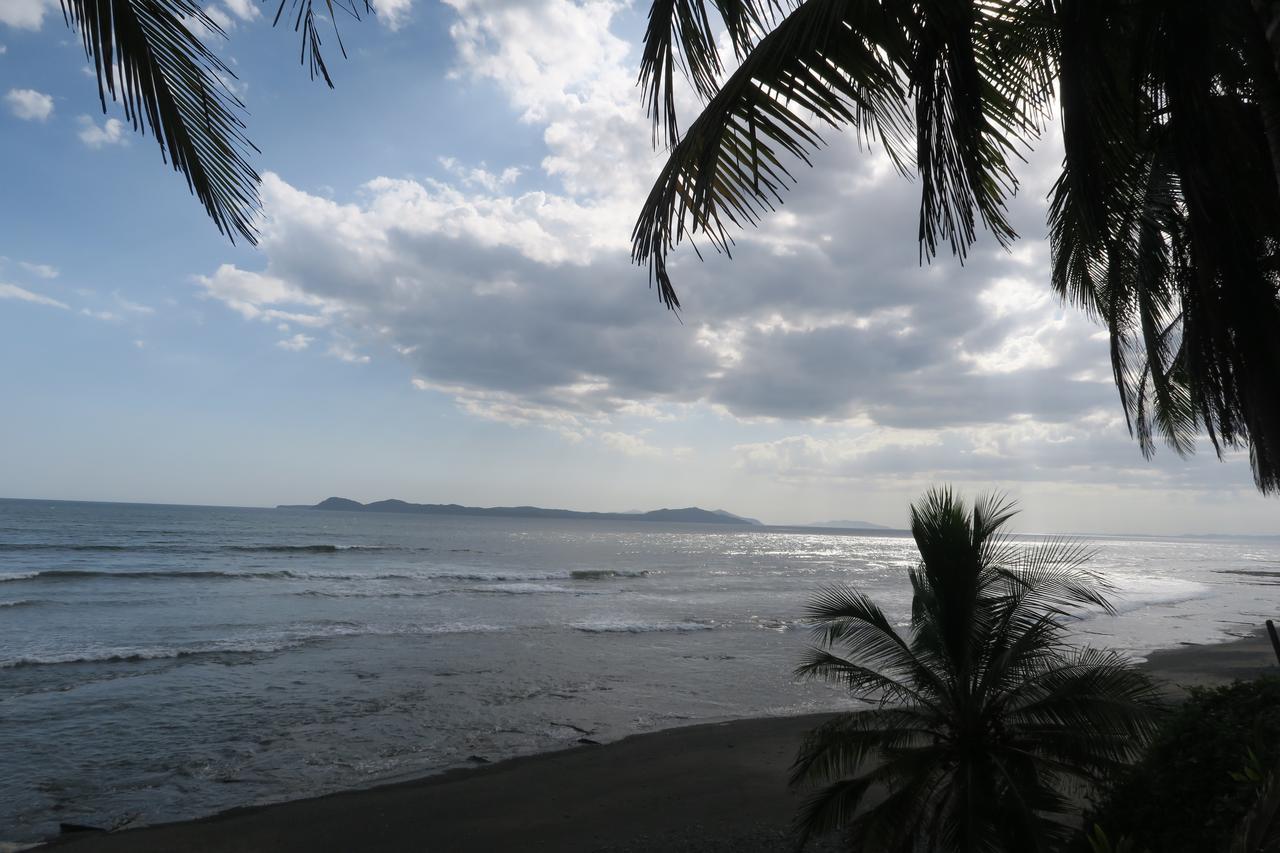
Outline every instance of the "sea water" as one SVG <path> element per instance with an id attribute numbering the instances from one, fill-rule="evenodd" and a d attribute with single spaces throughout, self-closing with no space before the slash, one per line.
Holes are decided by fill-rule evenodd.
<path id="1" fill-rule="evenodd" d="M 821 684 L 797 684 L 790 675 L 804 650 L 803 606 L 824 584 L 851 583 L 870 594 L 899 622 L 909 613 L 907 570 L 918 558 L 909 536 L 791 529 L 0 500 L 0 840 L 38 839 L 68 822 L 108 826 L 189 818 L 236 806 L 320 794 L 485 761 L 703 721 L 847 707 L 840 690 Z M 1280 609 L 1280 540 L 1098 538 L 1092 567 L 1114 585 L 1118 616 L 1088 615 L 1072 628 L 1079 639 L 1141 655 L 1157 647 L 1222 640 L 1251 631 Z"/>

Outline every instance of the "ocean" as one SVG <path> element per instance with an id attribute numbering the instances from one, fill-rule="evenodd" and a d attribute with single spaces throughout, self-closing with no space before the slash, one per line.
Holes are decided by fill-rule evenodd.
<path id="1" fill-rule="evenodd" d="M 824 583 L 849 582 L 868 592 L 898 621 L 910 604 L 905 569 L 917 559 L 911 538 L 901 534 L 641 523 L 425 516 L 286 510 L 0 500 L 0 841 L 35 840 L 56 832 L 60 821 L 105 826 L 187 819 L 235 806 L 301 797 L 402 779 L 438 770 L 697 722 L 848 707 L 840 691 L 824 684 L 796 684 L 790 675 L 807 640 L 801 616 L 805 600 Z M 1116 587 L 1117 616 L 1086 614 L 1072 629 L 1082 641 L 1120 648 L 1138 657 L 1158 647 L 1223 640 L 1255 631 L 1280 601 L 1280 539 L 1106 538 L 1091 538 L 1095 569 Z"/>

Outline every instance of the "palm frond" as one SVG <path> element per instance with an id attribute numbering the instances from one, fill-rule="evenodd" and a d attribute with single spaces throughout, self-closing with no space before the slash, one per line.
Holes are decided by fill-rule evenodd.
<path id="1" fill-rule="evenodd" d="M 929 721 L 918 711 L 908 707 L 886 707 L 842 714 L 814 729 L 806 735 L 791 769 L 789 784 L 793 786 L 823 783 L 860 771 L 868 760 L 892 751 L 931 740 L 934 733 Z"/>
<path id="2" fill-rule="evenodd" d="M 330 89 L 335 87 L 328 69 L 323 52 L 323 44 L 318 24 L 319 18 L 316 12 L 316 0 L 280 0 L 272 26 L 278 26 L 287 8 L 293 19 L 293 29 L 301 38 L 300 64 L 306 65 L 312 81 L 320 77 Z M 372 15 L 374 10 L 370 0 L 347 0 L 320 0 L 333 28 L 334 36 L 343 57 L 347 56 L 345 46 L 342 41 L 335 12 L 340 11 L 359 22 L 362 12 Z"/>
<path id="3" fill-rule="evenodd" d="M 875 0 L 807 0 L 757 42 L 672 150 L 644 205 L 632 233 L 632 260 L 648 264 L 663 303 L 675 310 L 680 304 L 666 267 L 667 253 L 683 240 L 702 233 L 719 251 L 730 251 L 730 228 L 753 224 L 782 201 L 782 194 L 793 181 L 791 161 L 809 163 L 809 154 L 823 142 L 814 125 L 853 126 L 868 140 L 879 139 L 894 156 L 904 157 L 905 90 L 899 69 L 889 57 L 904 55 L 903 34 Z"/>
<path id="4" fill-rule="evenodd" d="M 255 149 L 244 134 L 243 105 L 226 84 L 235 75 L 191 30 L 185 21 L 193 21 L 217 36 L 223 32 L 192 0 L 61 0 L 68 22 L 78 31 L 97 78 L 101 103 L 105 112 L 108 97 L 122 104 L 126 117 L 136 131 L 153 133 L 166 160 L 186 179 L 190 191 L 200 200 L 219 231 L 234 239 L 238 234 L 251 244 L 256 242 L 255 219 L 259 210 L 258 176 L 247 158 Z"/>
<path id="5" fill-rule="evenodd" d="M 731 42 L 738 58 L 743 57 L 784 9 L 778 0 L 655 0 L 650 8 L 640 64 L 639 81 L 653 126 L 653 143 L 656 148 L 661 138 L 669 148 L 679 140 L 674 71 L 679 66 L 696 94 L 705 99 L 712 98 L 725 67 L 717 43 L 717 34 L 709 7 L 713 7 Z"/>
<path id="6" fill-rule="evenodd" d="M 1066 838 L 1071 804 L 1064 786 L 1091 782 L 1130 758 L 1152 732 L 1160 708 L 1159 695 L 1150 680 L 1114 651 L 1067 647 L 1064 620 L 1081 605 L 1108 608 L 1102 580 L 1083 568 L 1091 552 L 1072 540 L 1051 540 L 1032 548 L 1016 548 L 1002 536 L 1014 507 L 999 495 L 981 498 L 971 506 L 948 488 L 933 489 L 912 505 L 912 528 L 923 560 L 909 575 L 914 593 L 910 637 L 905 641 L 868 597 L 851 588 L 823 588 L 809 608 L 817 620 L 814 639 L 826 647 L 812 649 L 796 673 L 844 685 L 855 700 L 877 703 L 877 707 L 835 718 L 808 736 L 793 767 L 793 783 L 838 782 L 808 802 L 799 817 L 807 832 L 845 824 L 854 849 L 913 850 L 1053 850 Z"/>
<path id="7" fill-rule="evenodd" d="M 821 679 L 844 686 L 855 700 L 878 702 L 913 702 L 931 708 L 934 701 L 904 679 L 912 674 L 909 670 L 894 674 L 885 673 L 859 664 L 820 648 L 809 648 L 794 672 L 795 677 L 802 680 Z"/>

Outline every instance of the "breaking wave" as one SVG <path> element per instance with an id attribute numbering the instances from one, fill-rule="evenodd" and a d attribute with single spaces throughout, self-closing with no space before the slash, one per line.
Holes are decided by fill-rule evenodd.
<path id="1" fill-rule="evenodd" d="M 275 554 L 329 554 L 359 552 L 429 552 L 431 548 L 413 548 L 385 545 L 297 544 L 225 545 L 190 545 L 159 543 L 145 543 L 130 545 L 51 543 L 0 543 L 0 552 L 42 552 L 46 551 L 103 553 L 126 552 L 155 553 L 216 553 L 221 552 Z"/>
<path id="2" fill-rule="evenodd" d="M 47 570 L 43 571 L 0 575 L 0 583 L 8 583 L 28 581 L 43 582 L 54 582 L 87 579 L 170 580 L 276 580 L 283 579 L 306 580 L 372 580 L 415 579 L 415 575 L 401 574 L 352 574 L 297 572 L 284 570 L 260 572 L 245 572 L 204 570 L 106 571 L 84 570 Z"/>
<path id="3" fill-rule="evenodd" d="M 636 578 L 648 576 L 649 572 L 644 570 L 638 571 L 628 571 L 599 569 L 597 570 L 574 570 L 569 573 L 569 577 L 574 580 L 597 580 L 621 578 Z"/>
<path id="4" fill-rule="evenodd" d="M 587 633 L 629 633 L 688 632 L 713 630 L 716 625 L 704 622 L 634 622 L 618 620 L 601 620 L 575 623 L 570 625 L 573 629 Z"/>
<path id="5" fill-rule="evenodd" d="M 85 664 L 137 663 L 156 660 L 199 658 L 213 658 L 236 655 L 270 654 L 297 648 L 313 643 L 336 638 L 358 636 L 443 635 L 465 633 L 494 633 L 509 630 L 503 626 L 452 622 L 436 625 L 375 626 L 340 623 L 310 630 L 285 632 L 277 636 L 236 641 L 222 641 L 179 647 L 128 647 L 85 649 L 73 651 L 31 655 L 9 659 L 0 659 L 0 669 Z"/>

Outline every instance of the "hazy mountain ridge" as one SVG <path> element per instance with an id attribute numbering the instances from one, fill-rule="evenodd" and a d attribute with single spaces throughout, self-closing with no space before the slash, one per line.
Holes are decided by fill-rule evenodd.
<path id="1" fill-rule="evenodd" d="M 372 502 L 367 504 L 341 497 L 330 497 L 315 505 L 281 505 L 279 509 L 302 509 L 328 511 L 383 512 L 411 514 L 480 516 L 526 518 L 552 518 L 594 520 L 691 523 L 743 526 L 757 526 L 762 524 L 758 520 L 741 517 L 723 510 L 712 511 L 694 507 L 672 509 L 666 508 L 644 512 L 626 513 L 588 512 L 527 506 L 503 507 L 472 507 L 456 504 L 417 504 L 395 499 Z"/>

